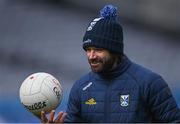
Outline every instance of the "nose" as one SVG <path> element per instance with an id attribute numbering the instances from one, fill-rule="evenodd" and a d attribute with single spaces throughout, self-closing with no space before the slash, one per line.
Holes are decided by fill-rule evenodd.
<path id="1" fill-rule="evenodd" d="M 96 52 L 93 50 L 88 50 L 87 53 L 87 57 L 90 59 L 95 59 L 96 57 Z"/>

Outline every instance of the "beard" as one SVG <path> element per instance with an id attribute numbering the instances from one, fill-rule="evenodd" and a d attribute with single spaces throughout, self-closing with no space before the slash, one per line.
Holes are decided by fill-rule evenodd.
<path id="1" fill-rule="evenodd" d="M 98 57 L 94 59 L 88 59 L 88 61 L 90 65 L 92 71 L 96 73 L 104 73 L 108 72 L 112 70 L 114 65 L 116 61 L 116 60 L 115 56 L 111 55 L 109 56 L 107 56 L 103 58 Z"/>

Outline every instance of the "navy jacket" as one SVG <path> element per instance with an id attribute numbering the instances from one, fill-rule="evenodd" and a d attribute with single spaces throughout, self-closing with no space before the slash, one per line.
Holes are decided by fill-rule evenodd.
<path id="1" fill-rule="evenodd" d="M 114 122 L 118 123 L 123 122 L 180 122 L 180 111 L 178 107 L 166 82 L 159 75 L 132 62 L 126 57 L 125 57 L 120 65 L 113 71 L 108 74 L 98 74 L 91 72 L 86 75 L 76 82 L 73 86 L 70 93 L 67 110 L 68 114 L 64 122 Z"/>

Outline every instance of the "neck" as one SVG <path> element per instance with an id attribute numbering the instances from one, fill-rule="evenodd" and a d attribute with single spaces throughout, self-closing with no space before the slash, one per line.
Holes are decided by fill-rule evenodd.
<path id="1" fill-rule="evenodd" d="M 114 62 L 110 71 L 111 71 L 118 67 L 118 66 L 121 62 L 121 61 L 120 57 L 116 57 Z"/>
<path id="2" fill-rule="evenodd" d="M 114 77 L 118 71 L 118 69 L 121 63 L 121 59 L 119 57 L 115 57 L 114 62 L 112 65 L 112 67 L 110 69 L 99 73 L 99 76 L 100 74 L 103 78 L 110 79 Z"/>

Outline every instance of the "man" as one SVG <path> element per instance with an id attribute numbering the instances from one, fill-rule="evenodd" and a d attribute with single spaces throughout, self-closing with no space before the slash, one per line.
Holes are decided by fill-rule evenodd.
<path id="1" fill-rule="evenodd" d="M 43 123 L 50 122 L 72 122 L 70 123 L 77 122 L 102 122 L 100 123 L 106 122 L 113 123 L 111 122 L 122 123 L 130 123 L 134 122 L 138 123 L 145 122 L 143 123 L 152 122 L 180 122 L 180 112 L 169 88 L 166 82 L 157 74 L 145 68 L 130 61 L 125 55 L 123 49 L 123 32 L 121 26 L 116 19 L 116 8 L 110 5 L 104 7 L 101 11 L 101 17 L 94 19 L 89 25 L 83 39 L 83 47 L 86 52 L 88 60 L 92 71 L 90 72 L 75 83 L 72 88 L 70 93 L 67 110 L 67 116 L 65 112 L 60 112 L 56 119 L 54 121 L 54 115 L 55 111 L 51 111 L 49 121 L 43 111 L 41 117 Z"/>

